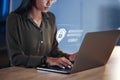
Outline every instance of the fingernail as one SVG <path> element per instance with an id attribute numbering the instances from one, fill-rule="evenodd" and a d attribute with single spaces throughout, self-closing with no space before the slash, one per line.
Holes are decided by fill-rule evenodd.
<path id="1" fill-rule="evenodd" d="M 68 68 L 71 68 L 71 66 L 68 66 Z"/>
<path id="2" fill-rule="evenodd" d="M 61 67 L 64 69 L 65 69 L 65 67 Z"/>

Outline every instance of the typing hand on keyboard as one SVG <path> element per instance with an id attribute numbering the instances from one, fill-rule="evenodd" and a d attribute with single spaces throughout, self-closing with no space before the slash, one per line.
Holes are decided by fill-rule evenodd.
<path id="1" fill-rule="evenodd" d="M 67 58 L 63 57 L 55 58 L 51 57 L 47 57 L 47 61 L 45 62 L 49 65 L 47 66 L 59 66 L 59 67 L 64 69 L 64 67 L 72 68 L 73 66 L 73 65 Z"/>

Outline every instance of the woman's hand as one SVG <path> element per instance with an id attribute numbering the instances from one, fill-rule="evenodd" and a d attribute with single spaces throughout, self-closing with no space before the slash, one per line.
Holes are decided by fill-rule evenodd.
<path id="1" fill-rule="evenodd" d="M 47 57 L 47 61 L 46 61 L 49 66 L 57 66 L 61 68 L 66 68 L 64 67 L 72 68 L 73 66 L 73 65 L 69 60 L 64 57 L 56 58 L 51 57 Z"/>
<path id="2" fill-rule="evenodd" d="M 74 62 L 76 58 L 78 53 L 75 53 L 69 56 L 69 60 L 72 62 Z"/>

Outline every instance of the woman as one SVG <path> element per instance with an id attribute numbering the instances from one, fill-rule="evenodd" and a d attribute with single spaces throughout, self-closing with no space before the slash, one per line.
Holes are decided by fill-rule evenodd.
<path id="1" fill-rule="evenodd" d="M 7 29 L 6 32 L 6 37 L 7 43 L 10 59 L 12 65 L 17 66 L 29 67 L 46 66 L 58 66 L 62 68 L 67 67 L 71 68 L 72 67 L 72 63 L 69 61 L 74 61 L 76 54 L 70 55 L 66 53 L 64 53 L 58 49 L 58 44 L 56 40 L 56 32 L 57 32 L 55 20 L 55 16 L 50 12 L 48 12 L 49 9 L 54 2 L 56 0 L 23 0 L 19 8 L 17 9 L 8 16 L 6 24 Z"/>

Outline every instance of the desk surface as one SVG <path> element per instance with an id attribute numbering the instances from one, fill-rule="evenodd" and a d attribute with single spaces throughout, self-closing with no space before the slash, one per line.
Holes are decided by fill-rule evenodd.
<path id="1" fill-rule="evenodd" d="M 119 59 L 120 53 L 120 46 L 116 46 L 114 49 L 112 54 L 107 64 L 104 66 L 92 69 L 80 72 L 72 74 L 62 74 L 50 72 L 40 71 L 39 72 L 34 69 L 30 68 L 15 67 L 5 68 L 0 70 L 0 80 L 120 80 L 120 75 L 119 77 L 120 71 L 120 62 L 119 64 L 120 58 Z"/>

